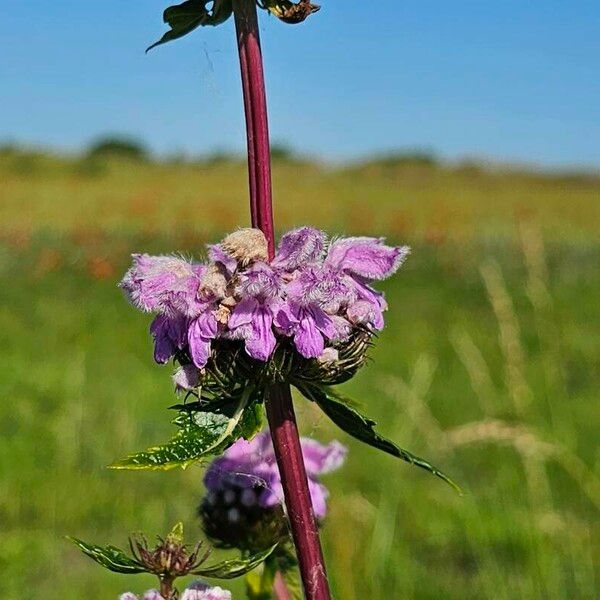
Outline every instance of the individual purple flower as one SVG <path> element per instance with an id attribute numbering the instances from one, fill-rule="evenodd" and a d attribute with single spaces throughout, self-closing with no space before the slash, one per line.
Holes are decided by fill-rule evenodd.
<path id="1" fill-rule="evenodd" d="M 201 308 L 197 294 L 201 278 L 205 269 L 205 265 L 195 264 L 174 256 L 150 256 L 146 254 L 133 254 L 133 266 L 128 270 L 121 282 L 120 286 L 134 305 L 145 312 L 157 312 L 169 314 L 180 313 L 189 316 L 196 314 Z"/>
<path id="2" fill-rule="evenodd" d="M 214 460 L 205 474 L 204 483 L 210 493 L 226 491 L 234 487 L 258 490 L 258 504 L 264 508 L 269 508 L 283 504 L 283 494 L 281 481 L 269 432 L 262 432 L 250 441 L 239 439 L 220 457 Z M 306 466 L 312 503 L 316 516 L 321 519 L 326 516 L 326 501 L 329 491 L 319 482 L 319 476 L 341 467 L 348 450 L 336 440 L 325 446 L 309 438 L 302 438 L 301 443 Z"/>
<path id="3" fill-rule="evenodd" d="M 187 343 L 187 334 L 188 320 L 182 316 L 170 317 L 163 314 L 158 314 L 151 324 L 150 329 L 151 334 L 154 340 L 154 358 L 157 363 L 163 364 L 169 361 L 177 352 L 185 347 Z"/>
<path id="4" fill-rule="evenodd" d="M 232 336 L 243 339 L 245 343 L 245 349 L 250 356 L 261 361 L 266 361 L 271 356 L 276 344 L 276 339 L 273 330 L 273 320 L 281 305 L 281 279 L 273 269 L 264 263 L 258 263 L 243 274 L 238 289 L 238 293 L 241 299 L 229 318 L 228 327 Z"/>
<path id="5" fill-rule="evenodd" d="M 206 311 L 194 320 L 190 322 L 187 333 L 187 339 L 191 358 L 195 366 L 202 369 L 207 363 L 211 353 L 211 341 L 217 336 L 218 330 L 218 324 L 215 314 L 211 311 Z"/>
<path id="6" fill-rule="evenodd" d="M 341 308 L 356 298 L 355 293 L 347 278 L 332 269 L 319 267 L 309 267 L 298 272 L 297 277 L 286 286 L 287 301 L 281 308 L 276 317 L 276 325 L 287 335 L 293 335 L 295 345 L 300 354 L 307 358 L 318 358 L 323 352 L 326 340 L 342 340 L 347 330 L 340 321 L 332 318 Z"/>
<path id="7" fill-rule="evenodd" d="M 302 267 L 317 263 L 323 257 L 326 241 L 326 236 L 322 231 L 309 227 L 303 227 L 293 230 L 283 235 L 281 239 L 274 259 L 271 264 L 275 268 L 290 272 Z"/>
<path id="8" fill-rule="evenodd" d="M 383 313 L 387 308 L 387 304 L 382 293 L 375 290 L 368 284 L 372 281 L 385 279 L 395 272 L 405 261 L 410 252 L 409 246 L 395 247 L 385 245 L 382 239 L 363 237 L 341 238 L 331 244 L 324 262 L 325 266 L 344 274 L 348 283 L 353 288 L 356 298 L 356 303 L 349 302 L 347 317 L 352 323 L 366 326 L 379 330 L 383 329 L 384 324 Z"/>
<path id="9" fill-rule="evenodd" d="M 217 586 L 213 587 L 200 581 L 198 581 L 191 584 L 183 593 L 180 598 L 180 600 L 232 600 L 232 593 Z"/>
<path id="10" fill-rule="evenodd" d="M 364 237 L 352 237 L 336 240 L 330 246 L 324 263 L 328 266 L 341 270 L 350 275 L 368 280 L 381 280 L 390 276 L 400 267 L 407 257 L 410 251 L 407 246 L 401 247 L 386 246 L 383 239 Z"/>
<path id="11" fill-rule="evenodd" d="M 119 600 L 139 600 L 137 595 L 133 593 L 129 592 L 127 592 L 120 595 Z"/>

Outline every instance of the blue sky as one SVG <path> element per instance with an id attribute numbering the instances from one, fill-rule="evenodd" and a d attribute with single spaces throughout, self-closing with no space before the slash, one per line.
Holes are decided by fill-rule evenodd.
<path id="1" fill-rule="evenodd" d="M 261 14 L 261 29 L 266 63 L 272 137 L 301 151 L 333 159 L 355 158 L 372 152 L 411 147 L 430 148 L 450 159 L 473 156 L 556 165 L 585 165 L 600 167 L 600 3 L 593 1 L 547 1 L 505 0 L 498 2 L 371 0 L 322 0 L 323 10 L 300 26 L 288 26 Z M 125 133 L 144 139 L 154 151 L 200 153 L 217 148 L 242 150 L 244 131 L 233 23 L 197 31 L 183 39 L 144 54 L 145 47 L 163 34 L 162 11 L 169 3 L 163 0 L 105 0 L 101 2 L 22 0 L 3 0 L 0 72 L 0 138 L 75 150 L 105 132 Z"/>

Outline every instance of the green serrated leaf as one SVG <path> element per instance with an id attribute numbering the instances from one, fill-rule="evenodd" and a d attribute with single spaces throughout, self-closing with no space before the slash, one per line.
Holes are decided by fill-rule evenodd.
<path id="1" fill-rule="evenodd" d="M 147 52 L 157 46 L 182 37 L 201 26 L 215 26 L 227 20 L 232 15 L 232 0 L 188 0 L 181 4 L 168 7 L 163 14 L 163 21 L 169 25 L 171 29 L 164 34 L 160 40 L 150 46 L 146 51 Z M 212 4 L 212 9 L 207 9 L 208 4 Z"/>
<path id="2" fill-rule="evenodd" d="M 240 399 L 222 405 L 212 412 L 206 411 L 191 413 L 183 412 L 173 421 L 180 429 L 171 440 L 162 446 L 151 447 L 146 451 L 130 455 L 109 466 L 113 469 L 138 470 L 167 470 L 179 467 L 185 468 L 194 462 L 208 455 L 213 454 L 231 443 L 242 434 L 236 435 L 238 426 L 244 415 L 245 410 L 253 391 L 252 387 L 248 385 Z M 254 409 L 251 408 L 250 420 L 254 420 L 252 414 Z"/>
<path id="3" fill-rule="evenodd" d="M 377 433 L 374 428 L 377 423 L 371 419 L 363 415 L 340 395 L 330 389 L 314 385 L 302 385 L 297 388 L 309 399 L 315 401 L 327 416 L 339 427 L 347 433 L 360 441 L 394 456 L 431 473 L 446 482 L 458 492 L 462 493 L 460 487 L 445 474 L 425 460 L 403 449 L 391 441 Z"/>
<path id="4" fill-rule="evenodd" d="M 146 572 L 146 569 L 139 563 L 125 554 L 122 550 L 113 546 L 109 546 L 103 547 L 86 543 L 79 539 L 72 537 L 67 537 L 76 545 L 88 556 L 96 562 L 111 571 L 124 574 L 134 574 Z"/>
<path id="5" fill-rule="evenodd" d="M 247 558 L 243 558 L 227 560 L 208 567 L 199 569 L 193 572 L 193 574 L 205 577 L 221 579 L 231 579 L 239 577 L 253 570 L 272 554 L 278 544 L 275 545 L 265 550 Z"/>

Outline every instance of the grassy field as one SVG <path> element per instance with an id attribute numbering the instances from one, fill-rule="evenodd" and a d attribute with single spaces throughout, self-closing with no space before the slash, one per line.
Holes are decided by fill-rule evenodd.
<path id="1" fill-rule="evenodd" d="M 281 228 L 312 222 L 334 233 L 382 235 L 413 245 L 413 254 L 401 273 L 384 285 L 391 308 L 387 327 L 372 355 L 375 360 L 345 387 L 380 422 L 382 432 L 438 464 L 464 486 L 463 498 L 429 475 L 352 442 L 332 428 L 308 403 L 298 400 L 303 432 L 325 442 L 336 436 L 351 447 L 346 468 L 330 476 L 330 513 L 323 534 L 335 597 L 344 600 L 420 598 L 477 599 L 594 598 L 600 596 L 600 455 L 597 448 L 600 419 L 600 179 L 594 177 L 382 161 L 336 169 L 283 161 L 275 165 L 276 213 Z M 103 467 L 127 452 L 166 438 L 171 433 L 166 408 L 173 400 L 168 368 L 152 364 L 147 317 L 130 308 L 116 287 L 133 251 L 202 253 L 203 243 L 247 222 L 243 163 L 151 164 L 85 160 L 6 152 L 0 154 L 0 381 L 0 593 L 3 599 L 112 599 L 125 589 L 144 590 L 152 581 L 105 573 L 63 541 L 67 533 L 98 542 L 122 544 L 130 531 L 164 532 L 178 519 L 199 535 L 194 512 L 201 493 L 202 467 L 163 474 L 112 472 Z"/>

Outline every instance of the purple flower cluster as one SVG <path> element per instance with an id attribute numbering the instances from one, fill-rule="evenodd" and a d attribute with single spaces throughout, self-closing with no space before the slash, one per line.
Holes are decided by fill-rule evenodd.
<path id="1" fill-rule="evenodd" d="M 239 439 L 219 457 L 212 462 L 205 475 L 204 482 L 208 492 L 206 498 L 208 504 L 215 503 L 222 498 L 229 504 L 229 520 L 235 525 L 244 507 L 250 508 L 257 505 L 265 509 L 283 505 L 284 500 L 281 480 L 269 432 L 265 431 L 257 435 L 250 441 Z M 343 464 L 348 450 L 336 440 L 325 446 L 310 438 L 301 438 L 301 445 L 308 478 L 310 494 L 316 518 L 323 519 L 326 514 L 327 489 L 319 480 L 319 476 L 336 470 Z"/>
<path id="2" fill-rule="evenodd" d="M 158 313 L 150 328 L 155 342 L 154 356 L 157 362 L 164 363 L 181 351 L 187 351 L 197 369 L 204 367 L 210 356 L 214 339 L 243 340 L 248 355 L 260 361 L 268 361 L 280 338 L 290 338 L 299 354 L 306 358 L 331 357 L 329 349 L 349 339 L 357 326 L 372 331 L 383 329 L 383 312 L 388 308 L 383 295 L 372 288 L 370 283 L 388 277 L 398 269 L 409 253 L 408 247 L 389 247 L 380 239 L 364 237 L 343 238 L 328 241 L 324 233 L 313 228 L 305 227 L 287 232 L 281 239 L 275 257 L 269 262 L 266 239 L 258 229 L 243 229 L 230 234 L 220 243 L 208 247 L 209 262 L 198 265 L 178 257 L 134 255 L 134 263 L 121 282 L 121 286 L 135 306 L 145 311 Z M 194 376 L 192 372 L 178 374 L 184 388 Z"/>
<path id="3" fill-rule="evenodd" d="M 231 600 L 232 596 L 230 592 L 219 587 L 213 587 L 202 582 L 193 582 L 181 595 L 179 600 Z M 158 590 L 149 590 L 143 594 L 141 600 L 164 600 Z M 140 600 L 137 595 L 130 592 L 120 595 L 120 600 Z"/>

